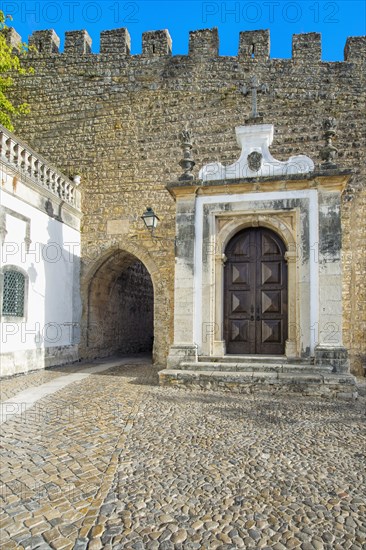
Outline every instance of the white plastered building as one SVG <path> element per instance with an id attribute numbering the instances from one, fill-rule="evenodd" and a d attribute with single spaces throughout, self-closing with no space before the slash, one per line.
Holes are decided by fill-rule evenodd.
<path id="1" fill-rule="evenodd" d="M 75 182 L 59 172 L 44 159 L 0 125 L 0 175 L 1 181 L 0 198 L 1 274 L 0 296 L 1 308 L 1 355 L 0 376 L 8 376 L 77 360 L 81 309 L 79 284 L 80 266 L 80 195 Z"/>

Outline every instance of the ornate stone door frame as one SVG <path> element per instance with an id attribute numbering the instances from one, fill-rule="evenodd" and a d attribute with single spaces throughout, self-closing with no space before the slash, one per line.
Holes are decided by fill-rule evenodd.
<path id="1" fill-rule="evenodd" d="M 217 162 L 208 164 L 200 170 L 198 179 L 184 177 L 166 186 L 176 201 L 176 225 L 177 231 L 174 320 L 174 342 L 170 349 L 167 367 L 172 368 L 186 360 L 198 362 L 198 357 L 203 356 L 205 361 L 225 356 L 223 329 L 223 257 L 227 243 L 234 234 L 246 227 L 263 226 L 277 233 L 285 243 L 287 250 L 286 257 L 288 264 L 288 339 L 284 350 L 288 358 L 314 359 L 315 364 L 330 367 L 338 372 L 348 372 L 347 352 L 342 343 L 342 279 L 341 256 L 342 235 L 341 218 L 341 195 L 351 176 L 349 171 L 329 170 L 322 165 L 317 173 L 313 160 L 303 155 L 292 157 L 286 162 L 279 162 L 271 156 L 268 149 L 273 139 L 273 128 L 270 124 L 236 128 L 237 139 L 242 148 L 240 159 L 229 167 Z M 253 152 L 256 152 L 257 163 L 253 163 Z"/>
<path id="2" fill-rule="evenodd" d="M 288 338 L 285 350 L 287 358 L 309 357 L 313 355 L 317 340 L 316 328 L 319 321 L 319 272 L 317 260 L 318 252 L 318 198 L 317 191 L 313 189 L 290 190 L 281 190 L 260 193 L 224 194 L 213 196 L 198 196 L 195 200 L 195 237 L 193 294 L 194 298 L 193 339 L 201 355 L 219 357 L 225 355 L 223 332 L 223 270 L 222 261 L 226 245 L 232 236 L 244 227 L 259 226 L 266 227 L 276 232 L 283 240 L 287 248 L 289 308 Z"/>
<path id="3" fill-rule="evenodd" d="M 264 211 L 259 214 L 257 210 L 247 211 L 240 211 L 230 215 L 219 213 L 211 213 L 212 218 L 210 225 L 215 227 L 214 238 L 214 247 L 215 253 L 212 257 L 212 271 L 214 279 L 212 300 L 209 302 L 214 304 L 213 311 L 213 323 L 218 330 L 212 333 L 211 354 L 221 356 L 226 354 L 223 331 L 224 321 L 223 315 L 224 289 L 225 249 L 231 238 L 241 230 L 250 227 L 266 227 L 279 235 L 285 244 L 287 250 L 285 257 L 288 263 L 288 336 L 285 353 L 287 357 L 298 357 L 300 353 L 300 335 L 297 329 L 299 325 L 299 297 L 297 259 L 298 209 L 291 211 Z"/>

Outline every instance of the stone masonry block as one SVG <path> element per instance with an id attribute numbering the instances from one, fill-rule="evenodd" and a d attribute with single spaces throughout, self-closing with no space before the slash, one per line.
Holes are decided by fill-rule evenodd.
<path id="1" fill-rule="evenodd" d="M 34 46 L 38 52 L 43 54 L 54 53 L 59 53 L 60 39 L 53 29 L 50 30 L 36 31 L 29 37 L 29 46 Z"/>
<path id="2" fill-rule="evenodd" d="M 14 49 L 18 49 L 20 47 L 22 40 L 21 36 L 20 36 L 14 28 L 10 27 L 9 27 L 2 31 L 6 39 L 7 44 L 12 48 Z"/>
<path id="3" fill-rule="evenodd" d="M 321 37 L 320 33 L 307 33 L 303 34 L 293 35 L 292 46 L 292 57 L 294 61 L 301 61 L 314 62 L 321 61 Z"/>
<path id="4" fill-rule="evenodd" d="M 332 367 L 333 372 L 344 373 L 349 372 L 349 365 L 348 352 L 346 348 L 342 347 L 338 347 L 330 348 L 332 347 L 318 345 L 315 349 L 315 365 L 319 367 Z"/>
<path id="5" fill-rule="evenodd" d="M 117 29 L 106 31 L 101 32 L 100 39 L 100 53 L 107 54 L 120 54 L 129 55 L 131 50 L 131 41 L 129 31 L 125 28 Z"/>
<path id="6" fill-rule="evenodd" d="M 91 38 L 86 30 L 79 31 L 69 31 L 65 33 L 65 47 L 64 52 L 68 54 L 86 54 L 91 53 L 91 48 L 92 42 Z"/>
<path id="7" fill-rule="evenodd" d="M 142 54 L 146 56 L 157 56 L 172 55 L 172 40 L 167 29 L 158 31 L 150 31 L 143 33 L 142 38 Z"/>
<path id="8" fill-rule="evenodd" d="M 216 27 L 212 29 L 206 29 L 194 31 L 190 32 L 189 39 L 189 56 L 194 56 L 195 55 L 205 57 L 217 57 L 219 52 L 219 39 L 218 30 Z"/>
<path id="9" fill-rule="evenodd" d="M 253 59 L 263 61 L 267 60 L 269 58 L 270 50 L 270 34 L 269 30 L 259 30 L 255 31 L 245 31 L 240 33 L 239 40 L 239 54 L 238 52 L 239 59 Z"/>
<path id="10" fill-rule="evenodd" d="M 358 36 L 356 37 L 348 37 L 346 43 L 344 50 L 344 61 L 351 61 L 357 63 L 365 62 L 366 58 L 366 36 Z"/>

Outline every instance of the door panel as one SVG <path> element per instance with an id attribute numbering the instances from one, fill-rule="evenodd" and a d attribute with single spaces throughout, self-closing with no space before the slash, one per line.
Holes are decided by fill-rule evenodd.
<path id="1" fill-rule="evenodd" d="M 252 228 L 239 232 L 229 243 L 225 252 L 227 259 L 225 267 L 224 287 L 224 329 L 227 354 L 284 354 L 285 344 L 287 337 L 287 265 L 284 257 L 286 249 L 280 237 L 270 230 L 263 228 Z"/>
<path id="2" fill-rule="evenodd" d="M 281 302 L 281 292 L 277 290 L 269 291 L 262 291 L 262 304 L 261 312 L 262 314 L 267 313 L 280 313 L 282 305 Z"/>
<path id="3" fill-rule="evenodd" d="M 281 284 L 282 282 L 281 278 L 282 274 L 282 262 L 274 262 L 262 261 L 261 264 L 262 280 L 262 284 L 266 284 L 271 283 Z"/>

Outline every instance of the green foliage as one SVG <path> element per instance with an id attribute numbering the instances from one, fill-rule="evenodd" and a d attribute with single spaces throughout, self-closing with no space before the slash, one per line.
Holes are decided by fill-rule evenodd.
<path id="1" fill-rule="evenodd" d="M 9 90 L 13 85 L 13 79 L 11 75 L 15 73 L 20 74 L 28 74 L 34 71 L 31 69 L 25 70 L 21 65 L 21 57 L 27 53 L 26 45 L 20 44 L 18 53 L 14 53 L 12 48 L 7 44 L 4 32 L 0 32 L 0 123 L 12 132 L 14 129 L 12 122 L 13 117 L 29 113 L 29 106 L 26 102 L 16 106 L 10 101 L 8 94 Z M 0 9 L 0 29 L 3 30 L 7 29 L 6 20 L 12 17 L 6 16 Z"/>

